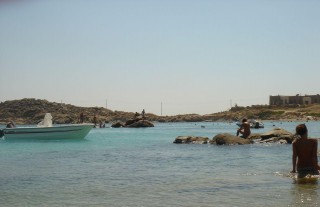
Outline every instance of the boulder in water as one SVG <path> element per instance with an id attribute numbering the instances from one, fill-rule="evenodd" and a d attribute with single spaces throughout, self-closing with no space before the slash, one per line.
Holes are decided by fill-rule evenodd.
<path id="1" fill-rule="evenodd" d="M 232 135 L 227 133 L 222 133 L 224 134 L 218 134 L 214 137 L 213 138 L 210 142 L 211 144 L 222 145 L 238 145 L 251 144 L 254 142 L 250 139 L 247 139 Z"/>
<path id="2" fill-rule="evenodd" d="M 208 144 L 209 142 L 209 138 L 205 137 L 191 136 L 178 136 L 173 143 L 180 144 L 191 144 L 189 143 L 196 144 Z"/>
<path id="3" fill-rule="evenodd" d="M 143 120 L 139 120 L 137 121 L 132 123 L 131 122 L 128 126 L 126 122 L 125 128 L 126 127 L 133 128 L 148 127 L 154 127 L 153 123 L 149 122 L 151 121 Z"/>
<path id="4" fill-rule="evenodd" d="M 116 122 L 112 124 L 111 127 L 114 128 L 118 128 L 126 126 L 122 123 L 120 122 Z"/>
<path id="5" fill-rule="evenodd" d="M 292 133 L 280 128 L 276 128 L 268 132 L 261 134 L 260 135 L 260 142 L 274 142 L 283 143 L 287 143 L 291 144 L 293 141 L 295 136 Z"/>

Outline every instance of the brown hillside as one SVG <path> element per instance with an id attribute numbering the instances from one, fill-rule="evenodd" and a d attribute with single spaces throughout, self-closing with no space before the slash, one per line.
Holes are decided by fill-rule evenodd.
<path id="1" fill-rule="evenodd" d="M 85 117 L 85 122 L 92 122 L 94 115 L 96 115 L 98 121 L 110 122 L 119 121 L 125 121 L 134 117 L 134 112 L 113 111 L 100 107 L 79 107 L 68 104 L 51 102 L 44 100 L 30 98 L 26 99 L 7 101 L 0 103 L 0 123 L 5 124 L 12 120 L 19 124 L 38 124 L 43 118 L 45 113 L 51 113 L 53 117 L 53 122 L 58 124 L 67 123 L 78 123 L 80 113 L 84 113 Z M 234 107 L 227 111 L 205 115 L 191 114 L 168 116 L 159 116 L 148 113 L 146 115 L 148 120 L 152 121 L 167 122 L 189 122 L 212 121 L 238 121 L 245 117 L 249 119 L 275 120 L 286 119 L 296 120 L 307 119 L 314 119 L 316 120 L 320 118 L 320 104 L 315 105 L 301 106 L 274 107 L 264 106 L 239 107 L 239 106 Z"/>

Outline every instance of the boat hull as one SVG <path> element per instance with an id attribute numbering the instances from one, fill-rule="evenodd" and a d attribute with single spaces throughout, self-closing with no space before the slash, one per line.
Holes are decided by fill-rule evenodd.
<path id="1" fill-rule="evenodd" d="M 49 127 L 29 127 L 13 128 L 9 128 L 3 129 L 4 138 L 10 140 L 13 139 L 67 139 L 83 139 L 90 131 L 93 127 L 93 125 L 91 124 L 78 124 L 76 125 L 57 126 Z"/>

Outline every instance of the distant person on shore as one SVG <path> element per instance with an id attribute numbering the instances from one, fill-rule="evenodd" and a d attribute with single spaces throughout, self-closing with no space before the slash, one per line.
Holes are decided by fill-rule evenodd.
<path id="1" fill-rule="evenodd" d="M 297 171 L 298 178 L 302 178 L 309 174 L 310 175 L 319 175 L 319 169 L 317 155 L 317 150 L 318 144 L 317 139 L 309 139 L 308 136 L 308 132 L 307 128 L 305 124 L 301 124 L 296 127 L 296 135 L 300 136 L 294 140 L 292 144 L 292 168 L 293 166 L 291 173 L 296 173 Z"/>
<path id="2" fill-rule="evenodd" d="M 80 123 L 84 123 L 84 114 L 82 112 L 80 115 Z"/>
<path id="3" fill-rule="evenodd" d="M 251 133 L 249 121 L 248 123 L 247 119 L 244 118 L 242 121 L 242 123 L 240 127 L 237 131 L 236 136 L 240 136 L 238 135 L 241 134 L 243 135 L 240 137 L 245 138 L 246 138 L 250 136 Z"/>
<path id="4" fill-rule="evenodd" d="M 145 119 L 145 110 L 143 109 L 142 113 L 140 114 L 142 114 L 142 118 Z"/>
<path id="5" fill-rule="evenodd" d="M 94 115 L 93 120 L 94 127 L 96 127 L 97 123 L 96 115 Z"/>

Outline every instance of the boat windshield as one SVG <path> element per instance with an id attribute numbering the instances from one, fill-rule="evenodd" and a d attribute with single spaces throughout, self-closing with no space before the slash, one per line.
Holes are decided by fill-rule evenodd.
<path id="1" fill-rule="evenodd" d="M 46 113 L 43 120 L 39 123 L 38 124 L 37 126 L 40 127 L 52 127 L 52 117 L 50 113 Z"/>

